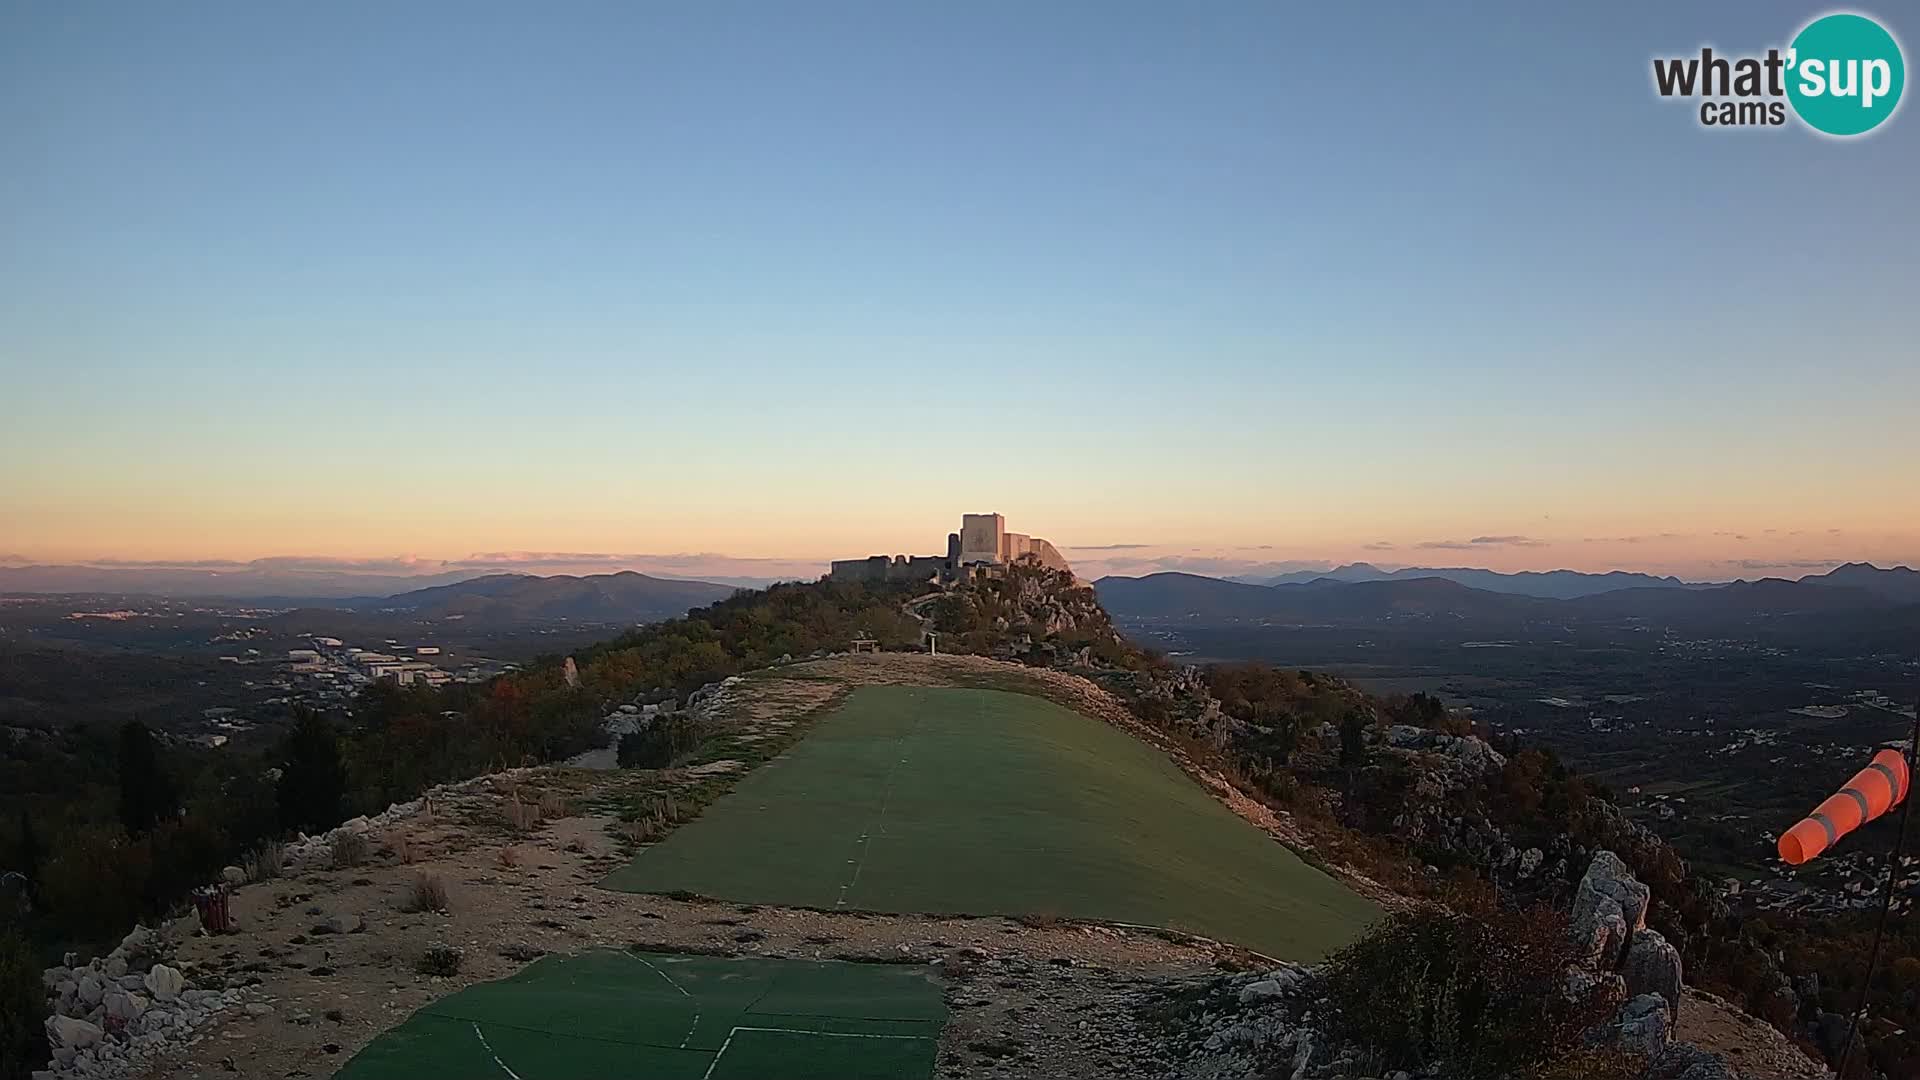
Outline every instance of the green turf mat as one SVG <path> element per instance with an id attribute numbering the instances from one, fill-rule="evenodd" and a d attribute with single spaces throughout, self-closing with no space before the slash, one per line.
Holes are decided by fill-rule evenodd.
<path id="1" fill-rule="evenodd" d="M 862 687 L 791 750 L 744 778 L 733 792 L 605 880 L 608 887 L 641 892 L 686 891 L 741 902 L 896 912 L 1065 916 L 1169 927 L 1227 940 L 1287 959 L 1316 960 L 1356 938 L 1379 910 L 1231 813 L 1161 753 L 1116 729 L 1038 698 L 999 691 L 943 688 Z"/>
<path id="2" fill-rule="evenodd" d="M 522 1080 L 571 1080 L 615 1076 L 678 1080 L 755 1076 L 867 1077 L 873 1080 L 925 1080 L 931 1073 L 946 1012 L 940 986 L 924 967 L 675 955 L 599 950 L 568 957 L 547 957 L 509 979 L 470 987 L 424 1008 L 362 1050 L 335 1076 L 341 1080 L 411 1080 L 424 1076 L 518 1077 Z"/>

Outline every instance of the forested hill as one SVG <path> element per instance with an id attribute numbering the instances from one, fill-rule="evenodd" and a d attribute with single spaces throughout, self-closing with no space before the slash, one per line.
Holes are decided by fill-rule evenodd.
<path id="1" fill-rule="evenodd" d="M 360 602 L 362 608 L 406 611 L 429 616 L 458 615 L 482 621 L 519 623 L 544 621 L 641 622 L 675 618 L 734 594 L 735 587 L 705 582 L 658 578 L 630 570 L 616 573 L 585 576 L 498 574 L 402 593 L 381 600 Z"/>

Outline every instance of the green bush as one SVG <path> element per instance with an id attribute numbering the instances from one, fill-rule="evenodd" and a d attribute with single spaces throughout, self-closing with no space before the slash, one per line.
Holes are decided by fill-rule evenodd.
<path id="1" fill-rule="evenodd" d="M 1384 1069 L 1437 1068 L 1442 1076 L 1464 1080 L 1526 1075 L 1575 1053 L 1587 1031 L 1610 1016 L 1617 1003 L 1599 989 L 1578 1000 L 1565 993 L 1565 968 L 1576 956 L 1564 919 L 1545 908 L 1481 918 L 1452 914 L 1435 906 L 1396 914 L 1359 941 L 1336 954 L 1328 963 L 1329 986 L 1342 1035 L 1375 1050 Z"/>

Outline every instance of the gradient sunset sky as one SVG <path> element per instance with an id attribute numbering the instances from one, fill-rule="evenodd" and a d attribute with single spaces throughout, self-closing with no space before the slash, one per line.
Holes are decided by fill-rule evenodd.
<path id="1" fill-rule="evenodd" d="M 1646 569 L 1711 579 L 1801 573 L 1850 559 L 1920 563 L 1920 125 L 1912 104 L 1868 139 L 1828 141 L 1799 128 L 1714 133 L 1650 89 L 1650 57 L 1782 46 L 1821 6 L 1787 4 L 1383 5 L 1092 3 L 249 3 L 8 3 L 0 18 L 0 560 L 173 562 L 284 557 L 430 569 L 475 557 L 536 567 L 802 567 L 868 552 L 938 552 L 962 511 L 997 510 L 1090 570 L 1240 573 L 1366 559 L 1383 564 Z M 1878 10 L 1915 62 L 1920 13 L 1890 4 Z"/>

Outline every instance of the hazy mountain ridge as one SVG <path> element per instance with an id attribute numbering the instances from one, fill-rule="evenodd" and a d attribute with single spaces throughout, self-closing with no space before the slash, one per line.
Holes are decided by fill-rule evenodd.
<path id="1" fill-rule="evenodd" d="M 264 600 L 341 599 L 375 597 L 478 578 L 487 575 L 486 570 L 465 570 L 423 575 L 387 574 L 332 570 L 147 568 L 48 565 L 0 566 L 0 593 L 45 594 L 120 594 L 182 599 L 197 598 Z"/>
<path id="2" fill-rule="evenodd" d="M 362 609 L 403 610 L 430 616 L 460 615 L 487 620 L 535 621 L 544 620 L 645 622 L 681 616 L 691 609 L 725 599 L 739 590 L 729 585 L 653 577 L 632 570 L 588 576 L 499 574 L 397 594 L 383 599 L 357 603 Z"/>
<path id="3" fill-rule="evenodd" d="M 1513 619 L 1575 617 L 1713 619 L 1821 613 L 1871 613 L 1920 603 L 1920 573 L 1904 567 L 1883 570 L 1866 564 L 1850 564 L 1830 573 L 1791 581 L 1776 578 L 1708 586 L 1643 586 L 1612 589 L 1568 598 L 1532 596 L 1473 587 L 1442 576 L 1385 576 L 1346 582 L 1323 576 L 1307 582 L 1261 585 L 1175 573 L 1103 578 L 1094 583 L 1102 601 L 1118 617 L 1138 619 L 1273 619 L 1309 622 L 1363 621 L 1399 615 L 1449 616 L 1465 619 Z"/>
<path id="4" fill-rule="evenodd" d="M 1658 576 L 1623 570 L 1593 573 L 1568 570 L 1505 572 L 1466 567 L 1438 568 L 1410 567 L 1387 571 L 1362 561 L 1337 567 L 1329 571 L 1300 571 L 1268 577 L 1244 577 L 1232 579 L 1249 584 L 1272 586 L 1329 581 L 1352 583 L 1366 581 L 1440 578 L 1487 591 L 1566 600 L 1623 588 L 1648 587 L 1695 589 L 1715 587 L 1709 583 L 1691 583 L 1674 576 Z"/>

